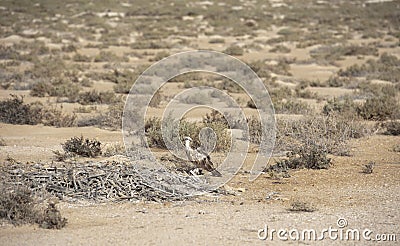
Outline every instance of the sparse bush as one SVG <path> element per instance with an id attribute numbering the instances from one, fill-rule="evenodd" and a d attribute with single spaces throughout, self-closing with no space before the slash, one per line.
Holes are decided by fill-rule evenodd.
<path id="1" fill-rule="evenodd" d="M 126 154 L 125 150 L 125 146 L 123 143 L 117 142 L 118 143 L 113 143 L 104 145 L 102 152 L 102 155 L 106 157 L 109 157 L 117 155 L 124 155 Z"/>
<path id="2" fill-rule="evenodd" d="M 328 154 L 345 155 L 349 154 L 348 140 L 351 138 L 358 138 L 368 134 L 368 127 L 359 121 L 348 119 L 335 114 L 331 114 L 323 117 L 317 116 L 311 116 L 296 120 L 279 120 L 277 126 L 278 126 L 276 146 L 275 149 L 283 151 L 288 150 L 290 151 L 295 150 L 306 155 L 308 150 L 316 152 L 322 150 Z"/>
<path id="3" fill-rule="evenodd" d="M 226 78 L 223 78 L 222 82 L 216 85 L 216 88 L 222 90 L 226 90 L 227 92 L 236 93 L 244 93 L 244 91 L 242 87 L 237 83 Z"/>
<path id="4" fill-rule="evenodd" d="M 167 52 L 165 51 L 161 51 L 157 53 L 154 58 L 150 58 L 149 61 L 151 62 L 155 62 L 161 60 L 166 57 L 170 56 L 171 55 Z"/>
<path id="5" fill-rule="evenodd" d="M 91 140 L 87 138 L 85 140 L 82 135 L 81 137 L 74 137 L 62 144 L 62 146 L 63 150 L 67 153 L 71 153 L 84 157 L 95 157 L 101 155 L 101 142 L 97 140 L 93 139 Z"/>
<path id="6" fill-rule="evenodd" d="M 367 79 L 379 79 L 393 82 L 397 83 L 400 82 L 400 59 L 393 55 L 388 55 L 387 53 L 383 53 L 378 60 L 368 60 L 366 64 L 360 65 L 355 64 L 351 66 L 344 70 L 339 70 L 338 73 L 339 76 L 356 77 L 367 77 Z"/>
<path id="7" fill-rule="evenodd" d="M 59 127 L 70 127 L 75 125 L 76 115 L 63 114 L 59 109 L 53 108 L 48 109 L 44 107 L 41 103 L 24 104 L 23 97 L 18 97 L 14 95 L 10 95 L 13 98 L 0 102 L 0 121 L 5 123 L 16 124 L 26 124 L 33 125 L 41 123 L 45 125 L 49 125 Z"/>
<path id="8" fill-rule="evenodd" d="M 0 218 L 6 219 L 11 223 L 15 225 L 19 225 L 27 223 L 35 223 L 39 215 L 39 211 L 34 207 L 37 203 L 34 198 L 31 191 L 26 187 L 21 187 L 17 186 L 11 187 L 7 187 L 2 185 L 0 188 Z"/>
<path id="9" fill-rule="evenodd" d="M 348 77 L 332 76 L 326 81 L 326 84 L 330 87 L 341 87 L 350 83 L 350 79 Z"/>
<path id="10" fill-rule="evenodd" d="M 59 110 L 55 107 L 51 107 L 53 108 L 45 109 L 43 110 L 41 122 L 45 125 L 49 126 L 62 127 L 72 127 L 76 125 L 76 115 L 74 114 L 66 114 Z"/>
<path id="11" fill-rule="evenodd" d="M 373 55 L 378 56 L 378 51 L 376 47 L 367 46 L 349 45 L 330 45 L 328 46 L 322 46 L 315 49 L 310 52 L 311 57 L 321 62 L 333 63 L 338 60 L 342 59 L 343 56 L 350 56 L 369 55 Z"/>
<path id="12" fill-rule="evenodd" d="M 199 136 L 200 132 L 203 127 L 208 127 L 214 130 L 217 138 L 217 142 L 214 150 L 218 152 L 224 152 L 230 149 L 230 137 L 226 131 L 227 127 L 224 123 L 219 122 L 203 123 L 194 123 L 183 120 L 180 121 L 179 128 L 179 137 L 181 140 L 184 136 L 188 136 L 192 138 L 194 142 L 193 144 L 199 146 L 200 144 Z M 150 147 L 166 148 L 163 138 L 161 130 L 161 119 L 154 117 L 146 120 L 145 127 L 145 131 L 148 143 Z M 165 129 L 166 134 L 168 134 L 172 131 L 171 127 L 175 127 L 175 125 L 171 119 L 164 119 L 167 121 L 166 125 L 167 129 Z"/>
<path id="13" fill-rule="evenodd" d="M 90 90 L 92 91 L 82 92 L 84 93 L 79 93 L 78 97 L 78 101 L 79 103 L 84 105 L 93 104 L 108 104 L 116 102 L 118 100 L 116 97 L 114 92 L 107 91 L 105 92 L 99 92 L 95 90 Z"/>
<path id="14" fill-rule="evenodd" d="M 277 101 L 273 102 L 274 106 L 275 112 L 279 114 L 307 114 L 311 112 L 312 110 L 308 104 L 304 102 L 296 101 L 292 99 L 291 100 L 287 100 Z"/>
<path id="15" fill-rule="evenodd" d="M 368 174 L 372 174 L 373 172 L 374 167 L 376 163 L 372 161 L 367 164 L 365 164 L 362 170 L 362 173 Z"/>
<path id="16" fill-rule="evenodd" d="M 94 62 L 128 62 L 129 60 L 129 58 L 125 57 L 120 57 L 111 52 L 107 51 L 100 51 L 100 53 L 94 57 Z"/>
<path id="17" fill-rule="evenodd" d="M 30 95 L 40 97 L 50 96 L 59 97 L 67 97 L 70 102 L 75 102 L 77 99 L 80 89 L 80 88 L 77 84 L 72 82 L 69 78 L 65 77 L 56 77 L 58 78 L 53 78 L 48 81 L 41 81 L 34 84 L 31 90 Z"/>
<path id="18" fill-rule="evenodd" d="M 353 102 L 350 97 L 344 97 L 342 100 L 338 98 L 333 98 L 332 100 L 328 100 L 326 104 L 325 104 L 323 108 L 323 112 L 326 116 L 332 113 L 339 113 L 347 118 L 353 118 L 357 116 L 357 109 L 358 105 Z"/>
<path id="19" fill-rule="evenodd" d="M 260 144 L 262 135 L 261 121 L 258 118 L 254 117 L 249 117 L 248 119 L 247 117 L 247 122 L 249 130 L 249 135 L 248 137 L 251 143 Z"/>
<path id="20" fill-rule="evenodd" d="M 127 94 L 138 77 L 139 76 L 139 72 L 141 69 L 138 69 L 139 71 L 134 72 L 127 70 L 122 71 L 114 70 L 112 74 L 107 75 L 105 79 L 109 80 L 117 84 L 114 87 L 114 91 L 117 93 L 123 93 Z"/>
<path id="21" fill-rule="evenodd" d="M 385 134 L 389 135 L 398 136 L 400 135 L 400 122 L 398 121 L 391 121 L 384 124 L 384 125 L 386 129 Z"/>
<path id="22" fill-rule="evenodd" d="M 331 158 L 327 158 L 327 150 L 325 147 L 312 142 L 304 144 L 293 150 L 288 153 L 288 159 L 282 160 L 279 164 L 283 166 L 286 166 L 291 169 L 307 168 L 308 169 L 327 169 L 331 164 Z"/>
<path id="23" fill-rule="evenodd" d="M 221 44 L 225 43 L 225 40 L 222 38 L 211 38 L 209 41 L 210 44 L 219 44 L 217 43 Z"/>
<path id="24" fill-rule="evenodd" d="M 77 53 L 72 57 L 73 61 L 78 62 L 91 62 L 91 58 L 88 56 L 78 53 Z"/>
<path id="25" fill-rule="evenodd" d="M 306 202 L 295 200 L 297 201 L 292 202 L 289 209 L 287 210 L 294 212 L 314 212 L 316 210 L 313 206 Z"/>
<path id="26" fill-rule="evenodd" d="M 15 95 L 11 95 L 11 98 L 0 102 L 0 121 L 5 123 L 14 124 L 23 124 L 34 125 L 40 123 L 42 119 L 42 107 L 37 104 L 24 104 L 23 97 L 19 97 Z"/>
<path id="27" fill-rule="evenodd" d="M 365 103 L 361 105 L 358 109 L 358 114 L 362 117 L 367 120 L 381 120 L 394 119 L 400 117 L 400 105 L 396 98 L 394 97 L 384 95 L 378 97 L 368 98 Z"/>
<path id="28" fill-rule="evenodd" d="M 244 52 L 243 48 L 240 48 L 242 47 L 235 45 L 231 45 L 233 46 L 230 46 L 224 50 L 224 54 L 225 53 L 229 55 L 236 56 L 240 56 L 244 54 Z"/>
<path id="29" fill-rule="evenodd" d="M 276 45 L 275 47 L 269 50 L 269 52 L 280 53 L 289 53 L 291 51 L 290 48 L 287 47 L 283 45 Z"/>
<path id="30" fill-rule="evenodd" d="M 47 207 L 44 211 L 43 215 L 39 218 L 37 222 L 41 228 L 48 229 L 60 229 L 64 227 L 67 223 L 67 219 L 61 216 L 61 215 L 60 211 L 56 208 L 56 204 L 53 202 L 49 202 Z"/>
<path id="31" fill-rule="evenodd" d="M 107 111 L 99 116 L 100 126 L 103 128 L 107 128 L 113 130 L 120 129 L 122 125 L 122 118 L 123 114 L 124 106 L 125 105 L 123 101 L 119 101 L 119 102 L 109 105 Z"/>

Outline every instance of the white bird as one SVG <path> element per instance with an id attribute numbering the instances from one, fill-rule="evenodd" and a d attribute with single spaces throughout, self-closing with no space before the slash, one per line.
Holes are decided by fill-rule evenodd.
<path id="1" fill-rule="evenodd" d="M 193 140 L 189 137 L 185 136 L 187 137 L 184 137 L 186 154 L 189 160 L 193 163 L 199 168 L 209 171 L 214 176 L 220 177 L 222 176 L 220 172 L 219 171 L 215 169 L 214 165 L 211 160 L 210 156 L 200 148 L 195 149 L 191 148 L 190 144 Z"/>

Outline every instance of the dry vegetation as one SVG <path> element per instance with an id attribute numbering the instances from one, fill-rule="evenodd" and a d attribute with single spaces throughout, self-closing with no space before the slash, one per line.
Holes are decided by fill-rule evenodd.
<path id="1" fill-rule="evenodd" d="M 25 1 L 4 1 L 0 3 L 0 120 L 2 124 L 51 126 L 55 128 L 74 127 L 77 133 L 61 144 L 63 152 L 57 149 L 55 162 L 68 165 L 71 159 L 111 157 L 124 154 L 123 144 L 102 146 L 100 140 L 75 136 L 90 129 L 113 131 L 121 130 L 125 99 L 137 77 L 153 63 L 178 52 L 196 49 L 207 49 L 219 51 L 237 57 L 247 63 L 263 81 L 271 97 L 277 117 L 277 134 L 273 160 L 265 165 L 265 171 L 273 180 L 281 173 L 288 178 L 305 168 L 321 172 L 333 166 L 336 160 L 352 160 L 355 151 L 351 144 L 355 141 L 364 141 L 375 134 L 391 137 L 395 143 L 400 140 L 400 5 L 398 1 L 386 1 L 375 3 L 371 1 L 230 1 L 223 3 L 212 2 L 174 1 L 173 5 L 162 1 L 127 1 L 123 3 L 116 1 L 65 1 L 65 8 L 55 1 Z M 233 115 L 223 115 L 215 111 L 200 114 L 192 119 L 186 116 L 181 120 L 179 137 L 189 136 L 199 145 L 199 132 L 204 126 L 214 129 L 218 140 L 213 155 L 224 154 L 230 149 L 231 141 L 226 118 L 230 117 L 235 123 L 235 129 L 246 123 L 250 126 L 248 136 L 252 144 L 260 144 L 261 128 L 255 104 L 238 85 L 227 79 L 205 73 L 197 72 L 183 74 L 170 80 L 152 99 L 145 124 L 145 129 L 148 145 L 164 154 L 167 150 L 161 134 L 160 113 L 172 97 L 185 89 L 197 86 L 211 86 L 230 94 L 246 112 L 247 122 L 238 122 Z M 67 224 L 52 202 L 47 209 L 37 209 L 38 202 L 30 187 L 10 187 L 0 183 L 0 216 L 14 224 L 37 223 L 44 228 L 62 228 Z M 213 94 L 203 92 L 184 98 L 182 102 L 195 105 L 213 101 Z M 378 167 L 372 160 L 357 164 L 367 176 L 376 175 Z M 304 202 L 294 201 L 288 211 L 314 212 L 315 208 Z M 13 138 L 4 138 L 0 131 L 0 148 L 11 148 L 8 143 Z M 390 151 L 395 155 L 400 152 L 400 145 L 396 143 Z"/>

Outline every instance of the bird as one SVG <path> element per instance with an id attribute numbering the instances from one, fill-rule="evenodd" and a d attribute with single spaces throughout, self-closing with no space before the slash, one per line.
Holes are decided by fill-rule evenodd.
<path id="1" fill-rule="evenodd" d="M 185 146 L 185 151 L 187 156 L 189 160 L 193 163 L 199 168 L 209 171 L 212 175 L 217 177 L 221 177 L 222 175 L 219 171 L 215 169 L 214 165 L 209 155 L 199 147 L 200 148 L 193 149 L 189 144 L 193 141 L 191 137 L 186 136 L 185 138 L 184 136 Z"/>

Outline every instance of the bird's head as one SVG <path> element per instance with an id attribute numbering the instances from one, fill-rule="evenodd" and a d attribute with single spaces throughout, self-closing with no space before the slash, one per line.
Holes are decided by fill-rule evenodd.
<path id="1" fill-rule="evenodd" d="M 183 140 L 186 141 L 192 142 L 193 141 L 192 138 L 191 138 L 187 136 L 185 136 Z"/>

